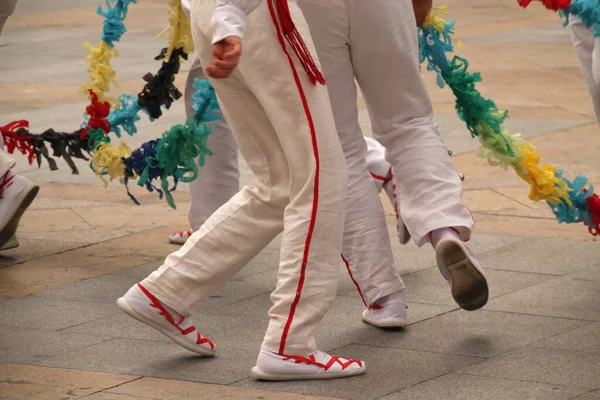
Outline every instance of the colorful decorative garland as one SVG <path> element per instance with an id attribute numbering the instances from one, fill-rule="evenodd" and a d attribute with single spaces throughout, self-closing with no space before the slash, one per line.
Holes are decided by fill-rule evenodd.
<path id="1" fill-rule="evenodd" d="M 468 72 L 469 62 L 465 59 L 455 55 L 450 61 L 446 55 L 454 51 L 451 35 L 456 35 L 454 31 L 454 21 L 447 22 L 434 13 L 429 16 L 419 31 L 419 37 L 421 52 L 421 62 L 427 61 L 427 70 L 437 73 L 437 82 L 440 87 L 447 85 L 455 95 L 458 115 L 465 123 L 472 136 L 478 138 L 482 144 L 477 155 L 487 159 L 490 165 L 513 168 L 518 175 L 530 185 L 529 198 L 536 202 L 543 200 L 549 205 L 560 223 L 585 223 L 591 234 L 596 236 L 600 234 L 600 197 L 594 193 L 593 185 L 588 185 L 588 179 L 580 175 L 572 182 L 563 177 L 563 171 L 545 162 L 543 165 L 534 145 L 525 141 L 519 134 L 511 135 L 503 124 L 508 115 L 508 111 L 500 111 L 492 100 L 484 98 L 474 85 L 482 80 L 480 74 Z M 446 7 L 435 7 L 438 14 L 447 13 Z M 582 13 L 578 11 L 575 15 L 582 18 Z M 574 0 L 573 3 L 582 3 L 585 1 Z M 592 10 L 582 7 L 577 10 Z M 545 3 L 558 3 L 545 0 Z M 597 6 L 599 0 L 593 0 Z"/>
<path id="2" fill-rule="evenodd" d="M 569 21 L 569 17 L 572 16 L 577 18 L 582 21 L 587 28 L 594 28 L 594 36 L 600 36 L 600 2 L 596 0 L 537 0 L 550 10 L 557 12 L 563 17 L 565 18 L 564 26 L 567 26 Z M 518 0 L 519 5 L 524 8 L 527 8 L 533 0 Z"/>
<path id="3" fill-rule="evenodd" d="M 183 125 L 177 125 L 164 133 L 162 138 L 147 142 L 134 152 L 123 142 L 117 147 L 111 145 L 107 134 L 112 130 L 120 138 L 121 128 L 131 135 L 137 132 L 135 124 L 140 118 L 138 114 L 142 109 L 153 120 L 161 116 L 163 108 L 167 108 L 182 95 L 173 84 L 175 74 L 179 73 L 180 59 L 186 59 L 192 48 L 189 22 L 182 12 L 180 0 L 169 0 L 171 37 L 169 45 L 156 59 L 165 59 L 157 75 L 147 74 L 143 79 L 148 83 L 137 97 L 123 93 L 118 100 L 104 97 L 117 75 L 110 65 L 111 58 L 119 55 L 114 46 L 126 31 L 124 23 L 130 2 L 135 4 L 137 0 L 106 0 L 107 12 L 98 7 L 97 12 L 104 17 L 102 40 L 98 46 L 84 45 L 92 52 L 88 59 L 91 84 L 82 85 L 82 90 L 89 95 L 91 103 L 86 109 L 86 121 L 80 129 L 71 133 L 60 133 L 50 129 L 39 135 L 29 133 L 27 121 L 16 121 L 0 128 L 8 151 L 12 153 L 15 149 L 27 155 L 30 163 L 37 158 L 39 165 L 43 156 L 48 162 L 51 170 L 57 169 L 55 161 L 51 158 L 45 143 L 50 144 L 54 157 L 63 157 L 76 174 L 77 169 L 71 158 L 87 159 L 84 153 L 92 154 L 91 167 L 107 183 L 103 176 L 120 180 L 127 188 L 128 180 L 138 177 L 138 185 L 166 196 L 169 206 L 175 207 L 170 191 L 174 189 L 179 180 L 189 182 L 196 178 L 198 170 L 194 159 L 200 157 L 200 165 L 204 164 L 204 156 L 211 154 L 206 145 L 206 139 L 212 128 L 211 123 L 220 117 L 214 91 L 206 81 L 196 81 L 194 87 L 199 90 L 194 97 L 196 113 Z M 482 80 L 479 74 L 467 72 L 469 64 L 466 59 L 456 56 L 450 61 L 445 54 L 454 52 L 451 35 L 455 35 L 453 21 L 447 22 L 435 15 L 430 15 L 419 31 L 421 50 L 421 62 L 427 61 L 427 69 L 436 72 L 439 87 L 448 85 L 456 97 L 456 110 L 473 137 L 478 137 L 482 145 L 478 153 L 491 164 L 514 169 L 521 178 L 530 184 L 530 199 L 536 201 L 545 200 L 561 223 L 585 223 L 592 235 L 600 235 L 600 199 L 584 176 L 579 176 L 572 182 L 563 177 L 562 171 L 548 164 L 542 164 L 534 146 L 517 135 L 511 135 L 502 123 L 508 116 L 508 111 L 500 111 L 492 100 L 485 99 L 474 86 Z M 574 15 L 599 33 L 600 9 L 597 0 L 540 0 L 550 9 L 560 11 L 563 16 Z M 168 177 L 173 177 L 175 186 L 169 190 Z M 518 0 L 524 8 L 533 0 Z M 156 178 L 161 180 L 160 190 L 152 183 Z M 444 14 L 447 10 L 438 6 L 437 11 Z M 128 190 L 130 197 L 138 203 Z"/>
<path id="4" fill-rule="evenodd" d="M 140 120 L 139 112 L 144 111 L 152 121 L 161 117 L 163 108 L 167 109 L 182 95 L 174 85 L 175 75 L 179 72 L 181 60 L 187 60 L 187 54 L 193 51 L 190 24 L 182 9 L 180 0 L 169 0 L 169 26 L 160 34 L 159 38 L 171 31 L 168 48 L 163 49 L 155 60 L 163 60 L 161 67 L 155 75 L 148 73 L 144 77 L 146 84 L 137 97 L 124 93 L 118 99 L 105 97 L 112 85 L 116 85 L 116 73 L 111 66 L 111 59 L 119 55 L 114 46 L 126 32 L 125 22 L 129 5 L 138 0 L 106 0 L 106 11 L 99 7 L 96 12 L 104 18 L 101 42 L 95 47 L 88 43 L 83 44 L 91 53 L 87 58 L 91 83 L 83 84 L 80 89 L 90 98 L 90 105 L 86 106 L 85 120 L 80 129 L 70 133 L 56 132 L 51 128 L 40 134 L 29 133 L 29 122 L 24 120 L 13 122 L 0 128 L 7 151 L 12 154 L 16 149 L 27 156 L 31 164 L 35 158 L 41 166 L 41 157 L 45 158 L 51 170 L 57 170 L 57 165 L 53 157 L 62 157 L 77 175 L 78 170 L 72 158 L 89 159 L 86 155 L 91 156 L 91 168 L 107 183 L 103 176 L 108 175 L 111 180 L 117 178 L 124 183 L 139 176 L 138 185 L 145 186 L 150 191 L 156 190 L 161 197 L 165 193 L 169 205 L 175 207 L 168 188 L 168 178 L 172 177 L 175 182 L 193 179 L 185 177 L 188 172 L 197 177 L 197 167 L 193 160 L 212 153 L 206 148 L 206 139 L 212 128 L 210 122 L 221 117 L 212 115 L 218 111 L 215 93 L 208 83 L 196 82 L 195 87 L 199 92 L 195 97 L 197 113 L 184 125 L 177 125 L 164 133 L 163 137 L 143 144 L 140 149 L 132 152 L 124 142 L 117 148 L 110 144 L 109 132 L 113 131 L 120 138 L 122 129 L 130 135 L 137 133 L 135 123 Z M 152 184 L 152 180 L 161 178 L 161 191 Z M 53 151 L 50 156 L 46 143 Z M 130 197 L 138 204 L 129 191 Z"/>

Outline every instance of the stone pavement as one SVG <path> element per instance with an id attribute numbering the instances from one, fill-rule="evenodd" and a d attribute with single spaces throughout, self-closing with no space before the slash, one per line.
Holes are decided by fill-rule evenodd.
<path id="1" fill-rule="evenodd" d="M 166 242 L 168 232 L 185 228 L 189 200 L 185 185 L 176 193 L 177 211 L 138 187 L 133 190 L 144 206 L 134 206 L 118 183 L 107 188 L 79 161 L 81 175 L 73 175 L 60 159 L 58 172 L 26 165 L 26 160 L 17 154 L 18 170 L 42 185 L 40 194 L 19 229 L 20 248 L 0 253 L 0 399 L 325 399 L 424 399 L 599 400 L 600 396 L 600 246 L 583 226 L 558 225 L 546 205 L 528 201 L 526 185 L 511 172 L 492 167 L 476 157 L 477 145 L 454 113 L 451 93 L 435 87 L 433 74 L 423 73 L 431 92 L 437 120 L 459 170 L 466 175 L 464 199 L 478 223 L 473 243 L 489 275 L 492 299 L 484 309 L 470 314 L 457 308 L 437 270 L 431 249 L 399 245 L 394 237 L 393 216 L 389 213 L 390 232 L 399 269 L 408 287 L 411 325 L 402 331 L 381 331 L 360 322 L 361 304 L 349 279 L 343 274 L 338 297 L 317 337 L 322 349 L 365 359 L 370 366 L 365 376 L 330 382 L 258 383 L 249 377 L 265 327 L 270 294 L 275 282 L 278 256 L 277 239 L 218 294 L 202 301 L 194 317 L 203 332 L 218 342 L 219 354 L 214 360 L 196 357 L 121 313 L 113 303 L 131 285 L 155 269 L 174 247 Z M 556 16 L 538 6 L 521 11 L 514 0 L 447 1 L 464 45 L 459 51 L 484 78 L 480 91 L 512 114 L 507 126 L 532 141 L 546 161 L 565 169 L 569 177 L 582 172 L 600 186 L 600 135 L 569 38 Z M 85 50 L 80 43 L 98 41 L 101 19 L 93 14 L 98 0 L 19 0 L 16 13 L 8 22 L 0 42 L 0 124 L 23 118 L 30 120 L 32 130 L 78 128 L 86 101 L 77 87 L 86 80 Z M 164 44 L 153 40 L 166 24 L 166 7 L 163 0 L 143 0 L 132 6 L 126 23 L 129 31 L 118 46 L 121 55 L 114 63 L 122 89 L 136 94 L 142 86 L 141 76 L 159 69 L 153 58 Z M 140 133 L 127 141 L 133 146 L 157 137 L 172 124 L 184 121 L 183 106 L 179 102 L 156 123 L 140 122 Z M 361 116 L 366 134 L 369 130 L 368 117 L 361 103 Z M 176 82 L 182 89 L 187 65 Z M 251 179 L 243 164 L 243 182 Z"/>

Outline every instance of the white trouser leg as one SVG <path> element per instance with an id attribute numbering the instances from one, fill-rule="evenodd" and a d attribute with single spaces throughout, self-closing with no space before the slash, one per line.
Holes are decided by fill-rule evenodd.
<path id="1" fill-rule="evenodd" d="M 269 311 L 270 321 L 262 348 L 273 352 L 305 356 L 316 350 L 313 331 L 333 303 L 337 286 L 347 184 L 347 169 L 336 133 L 326 88 L 312 85 L 297 60 L 294 65 L 298 75 L 298 85 L 294 80 L 294 71 L 280 45 L 265 1 L 260 7 L 249 16 L 241 63 L 229 79 L 211 81 L 218 95 L 221 107 L 231 126 L 240 149 L 257 179 L 253 186 L 247 186 L 213 214 L 179 251 L 170 255 L 161 267 L 143 282 L 151 293 L 181 314 L 189 315 L 198 299 L 213 294 L 283 229 L 280 264 L 277 287 L 272 294 L 273 307 Z M 193 0 L 192 5 L 193 34 L 203 65 L 212 61 L 210 20 L 215 8 L 215 0 Z M 296 4 L 290 1 L 290 8 L 298 30 L 314 55 L 310 33 Z M 302 106 L 301 93 L 306 97 L 307 107 Z"/>
<path id="2" fill-rule="evenodd" d="M 383 186 L 387 181 L 390 174 L 391 165 L 387 161 L 385 157 L 385 148 L 375 139 L 368 137 L 364 137 L 367 147 L 367 153 L 366 158 L 367 168 L 371 175 L 376 185 L 378 191 L 381 191 Z"/>
<path id="3" fill-rule="evenodd" d="M 470 214 L 461 201 L 462 191 L 461 182 L 445 146 L 432 119 L 432 109 L 429 97 L 419 72 L 419 54 L 415 21 L 410 0 L 379 0 L 372 2 L 357 0 L 346 0 L 349 4 L 350 33 L 352 59 L 357 80 L 365 99 L 372 122 L 374 136 L 386 149 L 386 157 L 393 168 L 398 186 L 402 218 L 414 240 L 420 247 L 429 241 L 429 233 L 437 228 L 453 227 L 459 231 L 463 240 L 468 240 L 474 224 Z"/>
<path id="4" fill-rule="evenodd" d="M 4 144 L 2 138 L 0 138 L 0 177 L 4 176 L 7 172 L 11 170 L 16 164 L 15 160 L 6 152 L 4 148 Z"/>
<path id="5" fill-rule="evenodd" d="M 597 59 L 600 52 L 600 43 L 596 45 L 599 40 L 594 38 L 593 33 L 593 29 L 589 29 L 577 18 L 571 17 L 570 22 L 571 34 L 575 50 L 579 60 L 582 74 L 591 96 L 597 120 L 600 125 L 600 60 L 594 59 L 594 55 Z"/>
<path id="6" fill-rule="evenodd" d="M 226 121 L 223 119 L 216 122 L 213 130 L 208 138 L 207 145 L 213 154 L 205 158 L 205 164 L 199 170 L 198 177 L 190 183 L 190 191 L 191 201 L 189 213 L 189 220 L 192 230 L 196 231 L 216 210 L 224 204 L 239 191 L 239 185 L 240 175 L 238 161 L 238 148 L 232 133 Z M 194 113 L 192 96 L 195 92 L 193 85 L 194 79 L 206 79 L 199 59 L 197 56 L 194 60 L 186 81 L 185 98 L 186 113 L 188 117 Z"/>
<path id="7" fill-rule="evenodd" d="M 403 289 L 404 285 L 396 270 L 382 205 L 367 168 L 365 159 L 367 149 L 358 120 L 357 96 L 348 37 L 348 20 L 345 7 L 320 0 L 316 1 L 308 1 L 300 0 L 299 3 L 309 25 L 325 75 L 337 129 L 349 170 L 349 182 L 344 237 L 342 253 L 350 273 L 367 305 L 387 295 Z"/>

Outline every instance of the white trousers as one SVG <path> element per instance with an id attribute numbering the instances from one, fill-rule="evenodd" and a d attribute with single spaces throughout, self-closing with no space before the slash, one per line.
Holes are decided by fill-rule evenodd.
<path id="1" fill-rule="evenodd" d="M 468 240 L 474 225 L 471 215 L 462 202 L 462 184 L 432 117 L 432 106 L 419 70 L 419 53 L 416 26 L 411 0 L 299 0 L 299 4 L 309 25 L 326 78 L 336 120 L 347 121 L 347 129 L 353 129 L 350 123 L 356 119 L 356 91 L 354 85 L 355 77 L 364 97 L 373 127 L 373 135 L 386 149 L 386 157 L 395 172 L 402 218 L 415 242 L 420 246 L 430 241 L 429 233 L 435 229 L 453 227 L 458 230 L 463 240 Z"/>
<path id="2" fill-rule="evenodd" d="M 288 58 L 280 42 L 266 2 L 249 15 L 241 62 L 230 78 L 223 80 L 211 80 L 240 149 L 255 177 L 255 184 L 245 187 L 211 216 L 180 250 L 168 256 L 163 266 L 142 282 L 150 292 L 181 314 L 189 315 L 198 299 L 213 294 L 283 230 L 278 283 L 271 296 L 273 306 L 269 311 L 270 320 L 262 348 L 276 353 L 305 356 L 317 350 L 313 332 L 333 302 L 337 288 L 348 172 L 336 133 L 326 87 L 312 85 L 296 57 Z M 203 64 L 212 63 L 212 34 L 210 21 L 215 9 L 215 0 L 193 0 L 191 13 L 194 40 Z M 309 30 L 297 5 L 290 1 L 292 17 L 312 54 L 316 57 Z"/>
<path id="3" fill-rule="evenodd" d="M 239 191 L 240 182 L 240 175 L 238 161 L 238 148 L 233 135 L 225 120 L 221 119 L 214 124 L 214 128 L 208 138 L 207 146 L 214 154 L 206 157 L 204 166 L 199 168 L 198 177 L 190 183 L 190 191 L 191 203 L 188 217 L 192 231 L 197 231 L 212 214 Z M 186 113 L 189 117 L 194 113 L 192 96 L 195 92 L 193 85 L 194 79 L 207 79 L 204 73 L 199 58 L 195 57 L 187 78 L 185 90 L 185 101 Z"/>
<path id="4" fill-rule="evenodd" d="M 5 151 L 4 144 L 2 138 L 0 138 L 0 177 L 4 176 L 7 172 L 11 170 L 16 164 L 15 160 L 10 156 L 10 154 Z"/>
<path id="5" fill-rule="evenodd" d="M 597 120 L 600 125 L 600 38 L 594 38 L 593 33 L 593 29 L 589 29 L 577 18 L 571 17 L 570 22 L 571 34 L 574 47 L 579 60 L 582 74 L 591 96 Z"/>
<path id="6" fill-rule="evenodd" d="M 358 120 L 358 109 L 354 101 L 352 113 L 333 108 L 336 126 L 349 170 L 349 182 L 342 252 L 342 259 L 366 307 L 384 296 L 402 290 L 405 286 L 396 269 L 382 206 L 377 193 L 389 171 L 389 165 L 385 160 L 383 147 L 372 139 L 369 143 L 369 154 Z M 239 170 L 234 138 L 225 122 L 221 121 L 220 125 L 210 134 L 208 146 L 214 154 L 207 158 L 206 165 L 200 169 L 199 178 L 192 182 L 190 189 L 192 200 L 189 216 L 193 231 L 197 229 L 220 205 L 224 203 L 239 184 Z M 188 79 L 186 90 L 186 103 L 190 97 L 193 90 L 189 87 L 195 78 L 205 78 L 199 63 L 195 60 Z M 331 86 L 328 79 L 329 93 L 340 93 L 340 87 Z M 346 102 L 343 107 L 351 107 Z M 370 170 L 365 159 L 369 160 Z M 378 189 L 374 190 L 373 181 Z M 331 103 L 340 106 L 339 102 Z"/>

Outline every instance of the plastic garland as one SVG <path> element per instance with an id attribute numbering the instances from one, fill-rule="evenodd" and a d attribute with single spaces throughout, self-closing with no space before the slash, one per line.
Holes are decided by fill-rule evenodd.
<path id="1" fill-rule="evenodd" d="M 484 98 L 476 88 L 476 84 L 482 80 L 480 74 L 468 72 L 469 62 L 465 59 L 455 55 L 450 61 L 446 55 L 453 52 L 454 21 L 447 22 L 437 15 L 430 14 L 419 31 L 419 37 L 421 52 L 421 62 L 427 61 L 427 70 L 437 73 L 437 82 L 440 87 L 447 85 L 455 95 L 456 102 L 455 107 L 460 118 L 466 125 L 472 136 L 478 138 L 482 144 L 477 154 L 482 158 L 486 158 L 491 165 L 514 169 L 517 174 L 530 185 L 529 198 L 534 201 L 546 201 L 560 223 L 584 223 L 594 237 L 600 234 L 600 197 L 594 193 L 593 185 L 588 185 L 588 179 L 580 175 L 572 181 L 567 180 L 560 169 L 546 163 L 540 164 L 541 160 L 534 145 L 525 141 L 519 134 L 511 135 L 503 124 L 508 115 L 508 111 L 500 111 L 492 100 Z M 437 7 L 433 10 L 442 13 L 447 13 L 446 7 Z M 557 1 L 544 1 L 544 3 L 566 3 Z M 584 1 L 575 0 L 570 4 L 584 3 Z M 599 0 L 593 0 L 597 6 Z"/>
<path id="2" fill-rule="evenodd" d="M 547 8 L 558 13 L 565 18 L 564 26 L 567 26 L 569 21 L 569 17 L 572 16 L 580 20 L 588 28 L 593 28 L 595 37 L 600 36 L 600 2 L 597 0 L 536 0 L 542 3 Z M 519 5 L 524 8 L 528 7 L 533 0 L 518 0 Z"/>
<path id="3" fill-rule="evenodd" d="M 87 58 L 91 83 L 82 84 L 81 88 L 91 101 L 85 112 L 85 120 L 80 129 L 67 133 L 49 129 L 39 135 L 29 132 L 29 122 L 25 120 L 15 121 L 0 128 L 8 152 L 12 154 L 16 150 L 28 156 L 30 165 L 36 158 L 40 167 L 42 157 L 46 159 L 51 170 L 57 170 L 57 165 L 53 157 L 62 157 L 71 168 L 74 174 L 79 174 L 73 158 L 88 160 L 89 155 L 92 159 L 90 166 L 107 183 L 102 175 L 109 175 L 112 181 L 118 175 L 123 183 L 139 175 L 138 184 L 152 191 L 157 190 L 161 197 L 164 191 L 170 206 L 175 207 L 168 189 L 167 178 L 173 177 L 176 185 L 178 180 L 189 181 L 183 176 L 188 172 L 197 177 L 197 167 L 193 160 L 211 153 L 206 147 L 206 139 L 213 125 L 200 123 L 213 121 L 216 117 L 210 115 L 218 110 L 214 91 L 205 83 L 196 83 L 196 87 L 203 96 L 195 96 L 197 113 L 192 118 L 192 125 L 176 125 L 158 139 L 143 144 L 141 148 L 132 152 L 124 142 L 117 148 L 110 145 L 109 132 L 113 131 L 120 138 L 122 129 L 130 135 L 137 133 L 135 123 L 140 120 L 139 112 L 144 111 L 153 121 L 162 115 L 162 108 L 167 108 L 182 95 L 174 85 L 175 75 L 179 72 L 181 60 L 187 60 L 187 54 L 193 51 L 189 21 L 183 12 L 180 0 L 169 0 L 169 26 L 160 34 L 159 38 L 171 31 L 168 48 L 163 49 L 155 60 L 163 60 L 161 68 L 155 75 L 148 73 L 144 77 L 146 84 L 137 97 L 124 93 L 117 99 L 105 97 L 111 86 L 116 84 L 116 73 L 111 66 L 111 59 L 119 55 L 114 47 L 126 31 L 125 22 L 129 5 L 138 0 L 106 0 L 106 11 L 98 6 L 97 13 L 104 17 L 101 41 L 95 47 L 88 43 L 83 44 L 91 53 Z M 151 181 L 160 177 L 162 190 L 155 188 Z M 170 162 L 165 159 L 167 152 L 172 157 Z M 115 155 L 120 155 L 124 160 L 116 160 Z M 46 144 L 53 150 L 51 156 Z M 160 150 L 169 147 L 168 151 Z M 128 191 L 133 200 L 138 203 Z"/>

